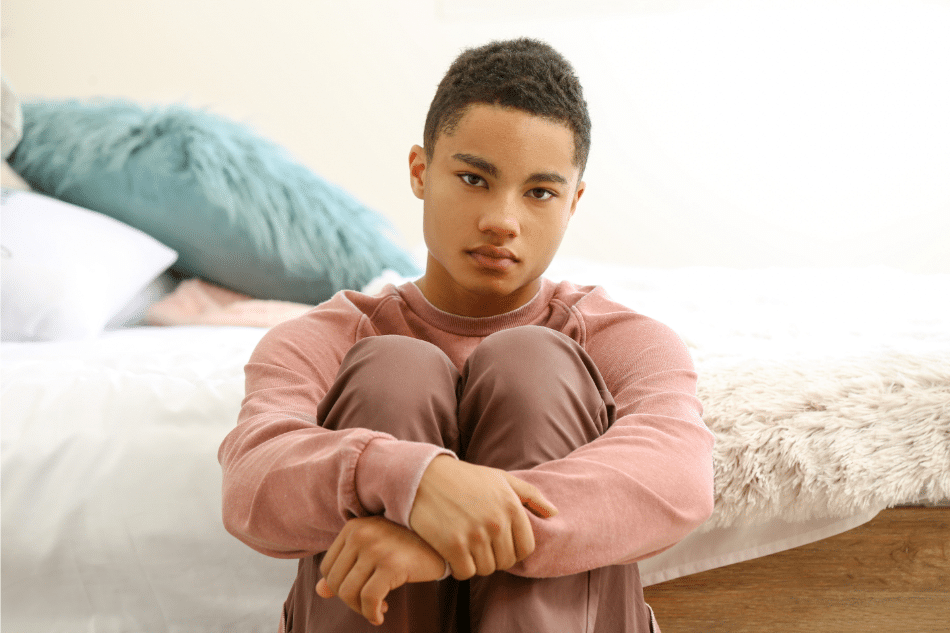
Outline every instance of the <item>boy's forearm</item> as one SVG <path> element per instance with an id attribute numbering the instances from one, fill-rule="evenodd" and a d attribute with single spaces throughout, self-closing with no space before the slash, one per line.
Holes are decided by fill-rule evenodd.
<path id="1" fill-rule="evenodd" d="M 274 412 L 245 419 L 223 441 L 218 455 L 223 471 L 222 497 L 224 525 L 229 532 L 259 552 L 279 558 L 299 558 L 326 550 L 349 518 L 379 514 L 407 528 L 409 511 L 421 473 L 434 456 L 447 453 L 444 449 L 423 443 L 399 441 L 389 435 L 363 429 L 329 431 L 298 417 Z"/>
<path id="2" fill-rule="evenodd" d="M 625 450 L 627 467 L 622 471 L 614 464 L 582 448 L 567 459 L 513 474 L 543 490 L 560 511 L 557 516 L 544 520 L 529 516 L 536 539 L 536 549 L 532 556 L 509 569 L 508 573 L 528 577 L 550 577 L 576 573 L 604 566 L 631 563 L 656 554 L 674 545 L 706 520 L 713 510 L 712 435 L 703 428 L 684 425 L 675 438 L 665 438 L 665 450 L 658 452 L 641 447 Z"/>

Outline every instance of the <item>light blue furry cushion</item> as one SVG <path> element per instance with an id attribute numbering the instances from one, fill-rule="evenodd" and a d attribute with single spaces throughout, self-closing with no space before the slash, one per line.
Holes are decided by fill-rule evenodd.
<path id="1" fill-rule="evenodd" d="M 381 216 L 292 159 L 285 151 L 243 126 L 215 115 L 182 106 L 145 109 L 128 102 L 43 101 L 23 104 L 23 137 L 9 163 L 33 188 L 66 201 L 107 214 L 158 239 L 180 254 L 175 268 L 258 298 L 317 303 L 343 288 L 360 288 L 386 268 L 410 275 L 418 273 L 408 254 L 388 240 L 389 225 Z M 90 244 L 89 248 L 108 248 L 108 244 Z"/>

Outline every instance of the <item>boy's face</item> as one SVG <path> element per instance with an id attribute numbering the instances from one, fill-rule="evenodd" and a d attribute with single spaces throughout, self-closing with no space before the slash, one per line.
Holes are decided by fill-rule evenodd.
<path id="1" fill-rule="evenodd" d="M 489 316 L 510 311 L 532 300 L 540 286 L 540 277 L 554 256 L 584 189 L 579 167 L 574 164 L 574 136 L 569 126 L 517 110 L 476 103 L 467 110 L 453 133 L 439 135 L 430 161 L 421 146 L 414 146 L 409 154 L 412 191 L 424 202 L 423 234 L 429 251 L 425 275 L 416 283 L 428 300 L 443 311 L 464 316 Z"/>

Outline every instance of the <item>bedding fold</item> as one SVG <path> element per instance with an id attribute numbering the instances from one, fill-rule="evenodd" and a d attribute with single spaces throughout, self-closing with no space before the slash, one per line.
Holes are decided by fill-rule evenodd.
<path id="1" fill-rule="evenodd" d="M 205 325 L 269 327 L 304 314 L 315 306 L 285 301 L 257 299 L 222 287 L 195 277 L 181 282 L 173 292 L 150 307 L 146 316 L 146 322 L 150 325 L 162 326 Z"/>

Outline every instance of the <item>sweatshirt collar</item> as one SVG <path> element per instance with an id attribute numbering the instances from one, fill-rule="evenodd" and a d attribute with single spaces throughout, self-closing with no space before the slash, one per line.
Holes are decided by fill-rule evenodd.
<path id="1" fill-rule="evenodd" d="M 462 336 L 485 336 L 499 330 L 535 323 L 546 311 L 553 297 L 556 285 L 546 278 L 542 278 L 539 290 L 528 303 L 512 311 L 498 315 L 486 317 L 469 317 L 456 315 L 440 310 L 428 301 L 414 282 L 408 282 L 398 287 L 397 290 L 410 310 L 431 326 L 443 331 Z"/>

